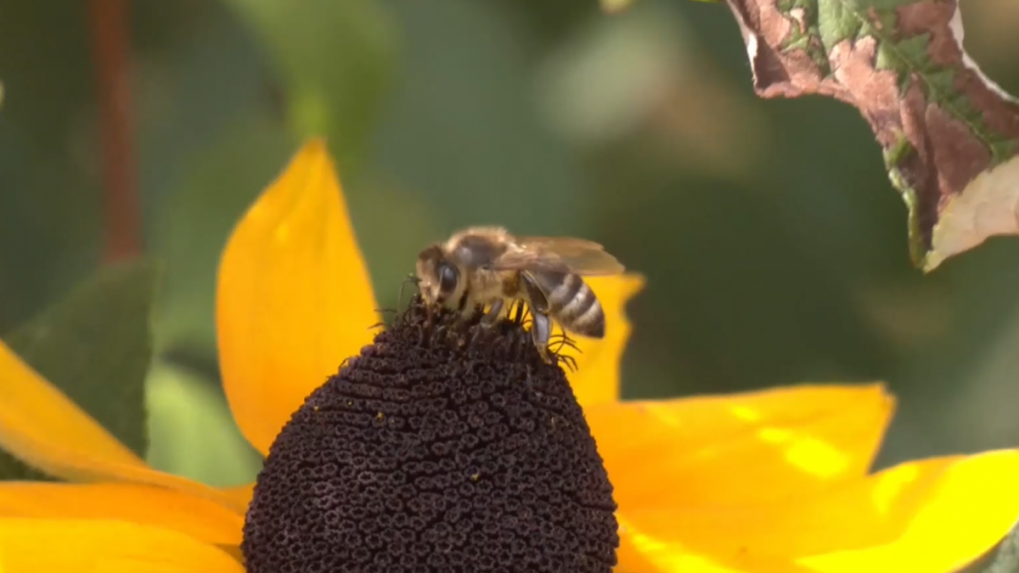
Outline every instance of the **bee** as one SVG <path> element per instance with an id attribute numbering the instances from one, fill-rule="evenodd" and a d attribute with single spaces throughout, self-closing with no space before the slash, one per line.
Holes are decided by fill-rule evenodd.
<path id="1" fill-rule="evenodd" d="M 490 311 L 480 320 L 483 327 L 491 327 L 514 301 L 523 301 L 530 309 L 533 319 L 531 330 L 532 340 L 546 362 L 551 362 L 548 347 L 553 319 L 567 332 L 591 338 L 604 338 L 606 317 L 596 296 L 582 276 L 621 274 L 626 268 L 599 243 L 571 237 L 514 236 L 502 227 L 472 227 L 453 234 L 447 241 L 435 243 L 420 251 L 416 264 L 416 275 L 423 298 L 427 301 L 466 313 L 488 306 Z"/>

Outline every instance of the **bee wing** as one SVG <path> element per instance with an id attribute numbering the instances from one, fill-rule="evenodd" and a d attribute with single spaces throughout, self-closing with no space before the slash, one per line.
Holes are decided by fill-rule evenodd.
<path id="1" fill-rule="evenodd" d="M 609 275 L 621 273 L 626 269 L 616 258 L 604 250 L 604 246 L 591 241 L 570 237 L 516 237 L 513 243 L 514 247 L 497 258 L 489 267 L 493 270 L 524 270 L 568 272 L 589 276 L 596 275 Z"/>

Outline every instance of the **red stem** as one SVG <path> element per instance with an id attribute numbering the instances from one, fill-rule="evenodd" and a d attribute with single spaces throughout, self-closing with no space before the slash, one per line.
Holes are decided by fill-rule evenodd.
<path id="1" fill-rule="evenodd" d="M 130 88 L 128 72 L 129 58 L 129 0 L 89 0 L 89 25 L 92 38 L 92 49 L 100 117 L 99 127 L 103 160 L 104 229 L 105 235 L 104 258 L 108 262 L 130 258 L 141 253 L 141 233 L 140 206 L 137 193 L 136 164 L 132 134 Z"/>

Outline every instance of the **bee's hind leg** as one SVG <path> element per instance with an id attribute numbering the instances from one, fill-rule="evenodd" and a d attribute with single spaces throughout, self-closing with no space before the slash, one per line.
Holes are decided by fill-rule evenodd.
<path id="1" fill-rule="evenodd" d="M 524 272 L 520 274 L 521 283 L 527 296 L 528 306 L 533 319 L 530 330 L 532 338 L 537 349 L 543 360 L 547 363 L 554 363 L 555 358 L 550 355 L 548 346 L 551 335 L 551 320 L 548 314 L 549 310 L 549 305 L 546 297 L 529 273 Z"/>
<path id="2" fill-rule="evenodd" d="M 537 312 L 533 312 L 533 322 L 531 330 L 532 339 L 537 349 L 543 360 L 547 363 L 554 363 L 554 357 L 550 355 L 548 347 L 551 331 L 551 320 L 547 314 Z"/>
<path id="3" fill-rule="evenodd" d="M 556 354 L 561 354 L 564 348 L 569 348 L 583 354 L 583 352 L 574 340 L 568 336 L 566 332 L 550 336 L 550 342 L 557 345 Z"/>
<path id="4" fill-rule="evenodd" d="M 501 298 L 492 302 L 489 312 L 483 316 L 480 322 L 481 326 L 485 328 L 491 328 L 497 323 L 501 315 L 504 302 Z"/>

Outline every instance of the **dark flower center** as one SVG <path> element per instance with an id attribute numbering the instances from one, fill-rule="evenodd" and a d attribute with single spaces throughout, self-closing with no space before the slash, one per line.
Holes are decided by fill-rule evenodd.
<path id="1" fill-rule="evenodd" d="M 543 364 L 526 331 L 516 322 L 503 321 L 490 332 L 449 312 L 424 308 L 418 299 L 394 323 L 309 397 L 276 438 L 257 481 L 245 523 L 242 550 L 250 573 L 379 572 L 476 572 L 579 573 L 612 571 L 619 542 L 612 489 L 584 416 L 560 367 Z"/>

